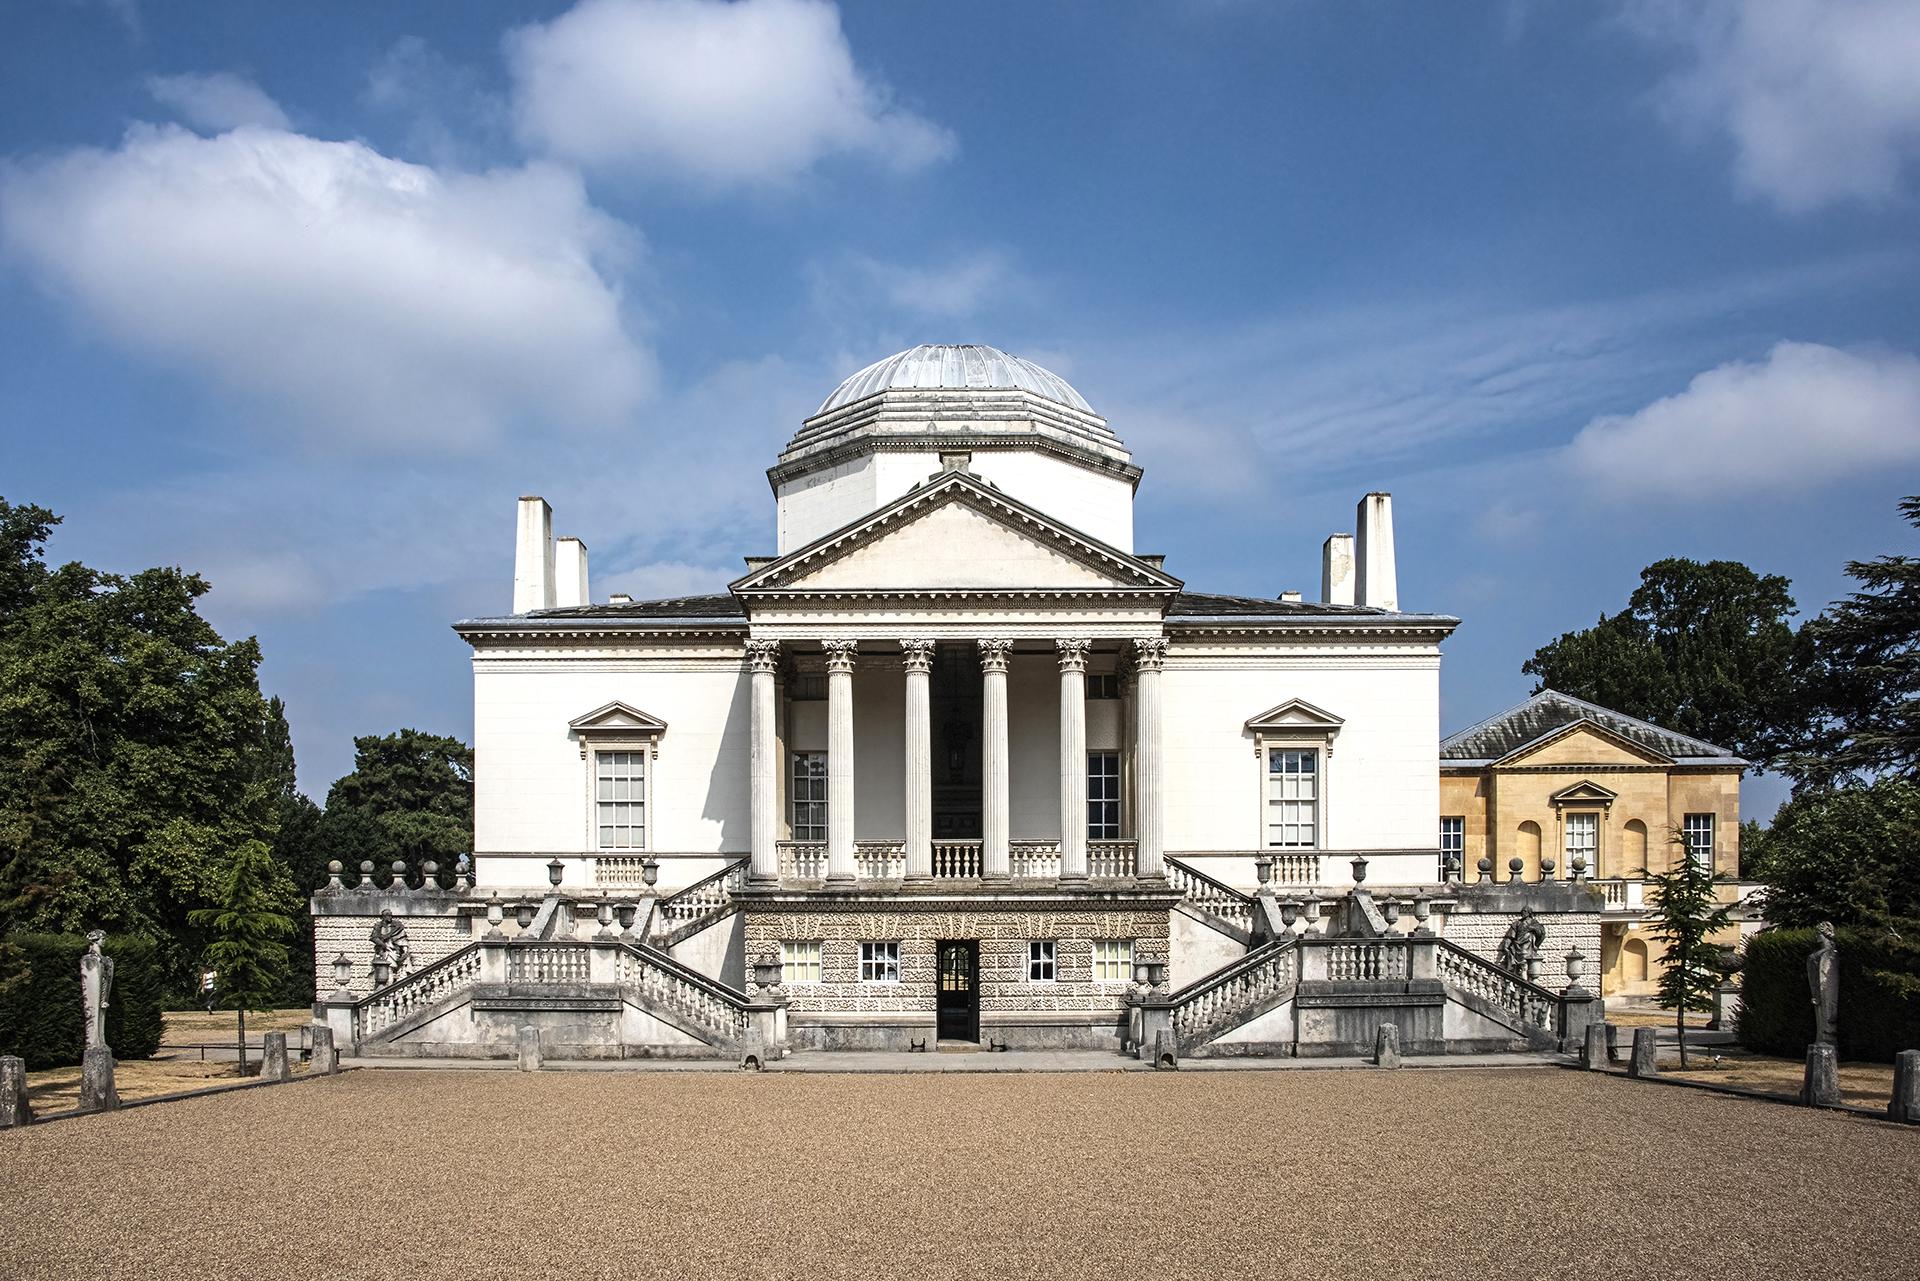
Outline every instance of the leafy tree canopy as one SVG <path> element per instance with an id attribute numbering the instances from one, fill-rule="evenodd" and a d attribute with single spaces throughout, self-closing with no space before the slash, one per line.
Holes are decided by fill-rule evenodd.
<path id="1" fill-rule="evenodd" d="M 332 784 L 318 827 L 323 856 L 311 889 L 324 882 L 324 859 L 337 857 L 351 870 L 362 860 L 372 860 L 382 872 L 397 858 L 415 869 L 421 860 L 432 859 L 440 865 L 443 877 L 450 875 L 456 858 L 471 850 L 473 803 L 473 750 L 458 739 L 404 728 L 394 734 L 355 738 L 355 769 Z"/>
<path id="2" fill-rule="evenodd" d="M 1538 650 L 1521 670 L 1537 678 L 1534 692 L 1551 688 L 1723 746 L 1757 763 L 1771 761 L 1799 739 L 1795 726 L 1801 704 L 1798 682 L 1805 648 L 1789 620 L 1797 612 L 1786 577 L 1758 574 L 1739 562 L 1670 558 L 1646 567 L 1624 611 L 1602 616 L 1592 628 L 1566 633 Z"/>
<path id="3" fill-rule="evenodd" d="M 1873 783 L 1846 788 L 1811 790 L 1795 796 L 1783 805 L 1753 851 L 1742 854 L 1766 884 L 1765 916 L 1772 925 L 1807 928 L 1827 919 L 1841 927 L 1892 928 L 1909 937 L 1920 937 L 1920 782 L 1885 777 Z"/>

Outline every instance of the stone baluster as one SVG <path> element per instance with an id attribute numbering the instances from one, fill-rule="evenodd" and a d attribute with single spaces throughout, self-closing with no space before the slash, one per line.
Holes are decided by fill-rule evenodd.
<path id="1" fill-rule="evenodd" d="M 1064 639 L 1056 641 L 1060 678 L 1060 880 L 1085 880 L 1088 875 L 1087 823 L 1086 670 L 1090 642 L 1083 639 Z"/>
<path id="2" fill-rule="evenodd" d="M 1168 641 L 1163 637 L 1139 639 L 1132 644 L 1136 675 L 1135 754 L 1136 876 L 1156 879 L 1164 876 L 1164 765 L 1161 752 L 1161 715 L 1160 678 L 1168 650 Z"/>
<path id="3" fill-rule="evenodd" d="M 845 639 L 823 641 L 828 677 L 828 881 L 849 881 L 855 879 L 855 771 L 852 675 L 857 655 L 857 641 Z"/>
<path id="4" fill-rule="evenodd" d="M 982 819 L 982 877 L 1002 880 L 1010 875 L 1010 800 L 1007 679 L 1012 641 L 1006 640 L 979 640 L 978 645 L 983 670 Z"/>
<path id="5" fill-rule="evenodd" d="M 932 840 L 932 780 L 930 674 L 935 652 L 935 641 L 928 639 L 901 640 L 906 676 L 905 701 L 905 763 L 904 785 L 905 845 L 904 854 L 906 878 L 914 880 L 928 879 L 934 875 Z"/>
<path id="6" fill-rule="evenodd" d="M 750 738 L 750 877 L 762 881 L 778 879 L 777 845 L 778 795 L 775 690 L 775 674 L 779 659 L 779 642 L 757 639 L 746 642 L 746 653 L 751 675 Z"/>

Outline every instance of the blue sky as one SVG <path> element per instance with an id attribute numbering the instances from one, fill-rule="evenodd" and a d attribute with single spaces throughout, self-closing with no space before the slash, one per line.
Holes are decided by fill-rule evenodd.
<path id="1" fill-rule="evenodd" d="M 1808 614 L 1845 589 L 1842 562 L 1911 545 L 1893 503 L 1920 488 L 1919 6 L 1882 0 L 1470 5 L 1205 2 L 947 6 L 786 0 L 286 6 L 69 1 L 13 7 L 0 76 L 0 494 L 63 513 L 53 555 L 121 569 L 177 562 L 212 579 L 206 611 L 227 634 L 261 637 L 264 686 L 288 700 L 304 786 L 318 794 L 351 763 L 351 736 L 409 725 L 467 735 L 470 676 L 450 619 L 508 609 L 514 497 L 539 491 L 593 551 L 596 595 L 714 590 L 774 543 L 763 467 L 844 374 L 917 341 L 987 341 L 1055 368 L 1105 413 L 1144 467 L 1137 540 L 1198 590 L 1315 593 L 1318 545 L 1369 488 L 1395 492 L 1403 604 L 1463 616 L 1444 663 L 1443 723 L 1458 729 L 1526 694 L 1519 665 L 1540 643 L 1622 605 L 1642 566 L 1662 556 L 1729 557 L 1790 577 Z M 1761 784 L 1747 807 L 1764 815 L 1779 789 Z"/>

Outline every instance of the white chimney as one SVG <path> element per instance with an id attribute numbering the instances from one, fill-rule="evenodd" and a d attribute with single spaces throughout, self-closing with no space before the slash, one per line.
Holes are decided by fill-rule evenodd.
<path id="1" fill-rule="evenodd" d="M 1390 493 L 1373 492 L 1367 495 L 1358 503 L 1355 553 L 1358 604 L 1394 611 L 1398 609 L 1397 579 Z"/>
<path id="2" fill-rule="evenodd" d="M 555 603 L 554 549 L 552 535 L 552 511 L 548 503 L 539 496 L 526 496 L 519 499 L 514 578 L 513 609 L 516 614 L 553 607 Z"/>
<path id="3" fill-rule="evenodd" d="M 575 537 L 562 537 L 557 540 L 555 551 L 555 604 L 560 607 L 584 606 L 592 603 L 589 589 L 588 568 L 588 552 L 583 542 Z"/>
<path id="4" fill-rule="evenodd" d="M 1280 592 L 1279 599 L 1282 603 L 1301 603 L 1302 599 L 1302 592 L 1295 590 L 1288 590 Z"/>
<path id="5" fill-rule="evenodd" d="M 1323 545 L 1321 598 L 1324 603 L 1336 605 L 1353 605 L 1355 601 L 1355 580 L 1354 535 L 1347 533 L 1336 533 L 1328 537 Z"/>

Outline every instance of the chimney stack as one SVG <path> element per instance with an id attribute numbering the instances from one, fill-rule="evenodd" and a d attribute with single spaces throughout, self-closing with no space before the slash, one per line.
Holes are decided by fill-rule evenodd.
<path id="1" fill-rule="evenodd" d="M 1336 533 L 1328 537 L 1323 545 L 1322 568 L 1322 601 L 1334 605 L 1355 605 L 1355 571 L 1354 536 L 1349 533 Z"/>
<path id="2" fill-rule="evenodd" d="M 588 551 L 581 539 L 574 537 L 562 537 L 557 540 L 556 551 L 555 604 L 561 607 L 591 605 L 588 574 Z"/>
<path id="3" fill-rule="evenodd" d="M 1359 502 L 1357 513 L 1357 537 L 1354 554 L 1357 569 L 1356 576 L 1358 603 L 1365 606 L 1393 610 L 1398 610 L 1397 578 L 1390 493 L 1374 492 L 1367 495 Z"/>
<path id="4" fill-rule="evenodd" d="M 514 577 L 513 610 L 516 614 L 553 607 L 555 603 L 555 555 L 552 536 L 552 511 L 548 503 L 539 496 L 526 496 L 519 499 Z"/>

